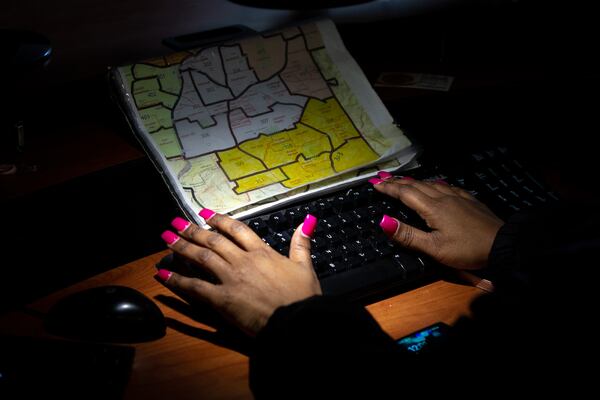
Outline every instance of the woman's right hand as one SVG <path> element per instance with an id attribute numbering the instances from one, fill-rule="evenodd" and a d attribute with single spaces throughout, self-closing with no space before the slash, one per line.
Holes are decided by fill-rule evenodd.
<path id="1" fill-rule="evenodd" d="M 280 307 L 288 305 L 322 293 L 319 281 L 313 268 L 310 253 L 310 239 L 316 227 L 317 219 L 309 214 L 291 237 L 289 257 L 285 257 L 270 247 L 244 223 L 207 209 L 203 209 L 200 214 L 214 230 L 209 231 L 180 218 L 173 219 L 172 225 L 178 232 L 165 231 L 162 236 L 169 247 L 176 253 L 209 272 L 218 282 L 210 282 L 194 277 L 186 276 L 186 271 L 175 272 L 161 269 L 155 277 L 167 287 L 187 300 L 202 301 L 210 305 L 227 319 L 243 331 L 254 337 L 267 323 L 272 314 Z"/>
<path id="2" fill-rule="evenodd" d="M 405 247 L 425 253 L 444 265 L 462 269 L 479 269 L 486 266 L 489 254 L 497 233 L 504 222 L 495 215 L 482 203 L 465 190 L 451 186 L 442 181 L 434 182 L 419 181 L 409 178 L 392 178 L 388 173 L 380 173 L 380 177 L 387 178 L 386 180 L 376 179 L 371 180 L 376 190 L 399 200 L 418 213 L 432 231 L 426 232 L 385 215 L 380 225 L 386 234 Z"/>

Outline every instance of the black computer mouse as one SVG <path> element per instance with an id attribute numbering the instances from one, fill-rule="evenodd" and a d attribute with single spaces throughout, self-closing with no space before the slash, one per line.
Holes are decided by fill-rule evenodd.
<path id="1" fill-rule="evenodd" d="M 20 72 L 26 70 L 30 70 L 39 66 L 44 66 L 49 62 L 53 48 L 48 38 L 40 33 L 31 31 L 10 29 L 0 29 L 0 47 L 2 51 L 0 54 L 0 61 L 4 64 L 0 66 L 0 70 L 2 70 L 10 68 Z"/>
<path id="2" fill-rule="evenodd" d="M 81 340 L 128 343 L 143 342 L 157 339 L 165 335 L 166 327 L 164 316 L 156 304 L 146 296 L 135 289 L 123 286 L 112 285 L 90 288 L 67 296 L 56 303 L 50 310 L 45 319 L 45 327 L 48 332 L 55 335 Z"/>

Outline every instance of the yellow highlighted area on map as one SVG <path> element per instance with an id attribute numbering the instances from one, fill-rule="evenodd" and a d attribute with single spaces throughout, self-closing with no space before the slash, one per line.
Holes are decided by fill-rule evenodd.
<path id="1" fill-rule="evenodd" d="M 332 149 L 327 136 L 309 127 L 299 124 L 296 128 L 267 136 L 262 134 L 257 138 L 242 143 L 239 147 L 248 153 L 259 159 L 263 160 L 268 168 L 272 168 L 290 163 L 295 161 L 298 155 L 302 155 L 306 158 L 311 158 L 325 152 L 330 152 Z"/>
<path id="2" fill-rule="evenodd" d="M 301 155 L 298 159 L 298 162 L 281 167 L 284 172 L 289 178 L 289 179 L 281 183 L 287 188 L 291 188 L 304 185 L 317 180 L 325 178 L 335 173 L 331 167 L 331 162 L 329 158 L 330 153 L 325 153 L 320 156 L 310 159 L 304 159 Z"/>
<path id="3" fill-rule="evenodd" d="M 242 193 L 278 182 L 289 188 L 302 186 L 338 173 L 376 160 L 379 156 L 368 145 L 356 129 L 335 98 L 331 98 L 325 101 L 310 99 L 300 121 L 291 129 L 267 135 L 262 133 L 256 138 L 243 142 L 236 148 L 218 152 L 220 166 L 229 178 L 237 183 L 236 193 Z"/>
<path id="4" fill-rule="evenodd" d="M 155 57 L 157 58 L 152 58 L 144 60 L 144 63 L 151 64 L 157 66 L 165 66 L 166 64 L 165 59 L 162 57 Z"/>
<path id="5" fill-rule="evenodd" d="M 290 138 L 295 147 L 299 149 L 299 152 L 306 158 L 312 158 L 324 152 L 331 152 L 332 150 L 328 137 L 324 134 L 315 130 L 308 126 L 299 123 L 294 131 L 290 131 Z"/>
<path id="6" fill-rule="evenodd" d="M 175 65 L 177 66 L 186 59 L 193 55 L 193 54 L 183 51 L 182 52 L 178 52 L 165 56 L 165 60 L 168 65 Z"/>
<path id="7" fill-rule="evenodd" d="M 144 60 L 144 64 L 150 64 L 154 66 L 160 67 L 164 67 L 172 65 L 179 64 L 184 60 L 192 55 L 191 53 L 183 51 L 184 52 L 178 52 L 166 55 L 165 57 L 157 57 L 149 59 Z"/>
<path id="8" fill-rule="evenodd" d="M 376 160 L 380 157 L 370 148 L 362 137 L 351 139 L 335 151 L 332 155 L 333 166 L 337 172 L 340 172 L 362 164 L 366 164 Z"/>
<path id="9" fill-rule="evenodd" d="M 245 153 L 236 147 L 228 150 L 219 152 L 217 154 L 219 158 L 219 163 L 229 179 L 233 180 L 265 170 L 264 165 L 257 159 Z"/>
<path id="10" fill-rule="evenodd" d="M 236 193 L 240 194 L 262 187 L 285 180 L 287 177 L 283 174 L 279 168 L 277 169 L 271 170 L 254 175 L 239 179 L 236 182 L 238 186 L 234 189 Z"/>
<path id="11" fill-rule="evenodd" d="M 360 135 L 340 105 L 336 98 L 332 97 L 324 101 L 317 100 L 312 98 L 308 100 L 301 122 L 302 123 L 329 135 L 334 149 L 343 144 L 345 140 L 355 137 L 360 137 Z"/>
<path id="12" fill-rule="evenodd" d="M 166 158 L 171 158 L 176 157 L 182 155 L 182 151 L 181 147 L 177 138 L 177 134 L 173 128 L 168 128 L 164 129 L 161 129 L 150 135 L 154 141 L 159 147 L 161 151 Z"/>

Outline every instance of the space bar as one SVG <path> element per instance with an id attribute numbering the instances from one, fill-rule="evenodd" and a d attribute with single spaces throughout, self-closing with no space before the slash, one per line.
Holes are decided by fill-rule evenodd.
<path id="1" fill-rule="evenodd" d="M 323 293 L 327 295 L 345 295 L 353 292 L 366 290 L 370 287 L 396 282 L 405 279 L 405 271 L 400 267 L 395 266 L 391 260 L 380 260 L 358 268 L 339 273 L 335 275 L 324 278 L 320 280 Z"/>

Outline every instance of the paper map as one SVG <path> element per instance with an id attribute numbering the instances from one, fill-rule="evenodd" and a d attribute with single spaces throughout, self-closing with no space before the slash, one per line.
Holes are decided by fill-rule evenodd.
<path id="1" fill-rule="evenodd" d="M 197 50 L 182 52 L 117 68 L 117 73 L 134 128 L 161 164 L 165 173 L 192 213 L 204 207 L 223 213 L 243 209 L 258 202 L 308 189 L 308 185 L 342 175 L 344 179 L 355 176 L 357 169 L 395 158 L 411 144 L 396 125 L 357 65 L 347 52 L 332 21 L 323 20 Z"/>

